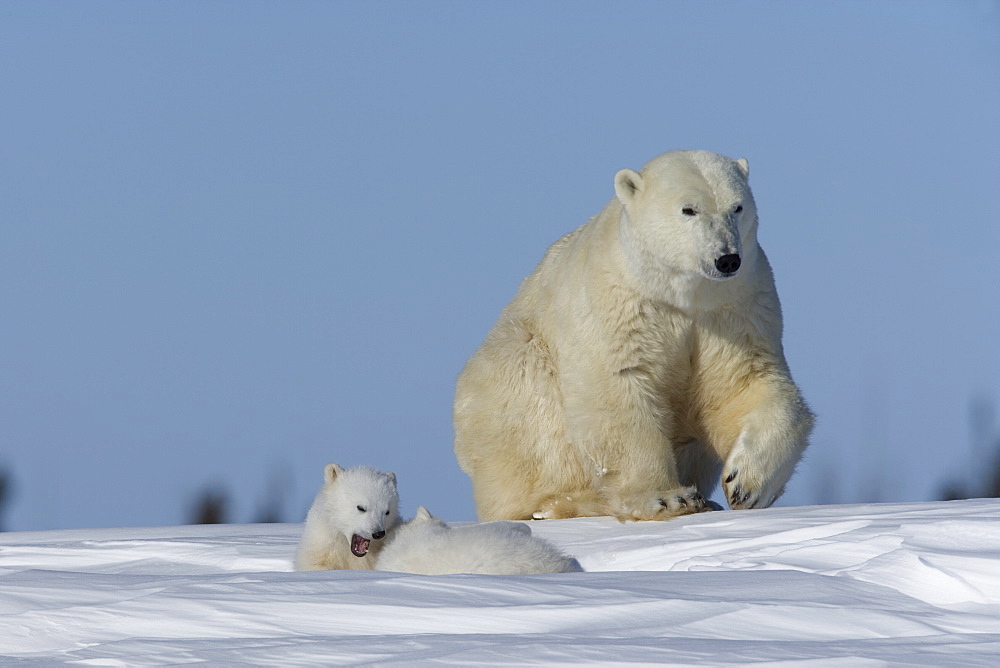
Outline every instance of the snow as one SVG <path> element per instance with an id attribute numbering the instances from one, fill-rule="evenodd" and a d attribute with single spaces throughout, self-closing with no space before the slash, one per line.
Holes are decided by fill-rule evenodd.
<path id="1" fill-rule="evenodd" d="M 619 523 L 607 517 L 533 522 L 532 529 L 578 558 L 587 573 L 525 576 L 422 576 L 361 571 L 291 572 L 292 558 L 302 524 L 234 525 L 0 533 L 0 663 L 120 665 L 193 663 L 282 665 L 403 664 L 490 664 L 829 665 L 996 666 L 1000 660 L 1000 499 L 953 502 L 803 507 L 703 514 L 660 523 Z"/>

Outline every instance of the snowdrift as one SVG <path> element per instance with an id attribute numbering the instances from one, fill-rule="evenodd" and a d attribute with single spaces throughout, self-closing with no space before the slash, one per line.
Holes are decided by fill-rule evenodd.
<path id="1" fill-rule="evenodd" d="M 607 517 L 537 522 L 531 528 L 578 558 L 587 573 L 528 576 L 422 576 L 358 571 L 290 572 L 301 525 L 238 525 L 0 533 L 0 662 L 77 662 L 101 665 L 172 664 L 195 662 L 297 665 L 454 663 L 458 664 L 755 664 L 993 666 L 1000 664 L 1000 499 L 955 502 L 778 508 L 758 511 L 716 512 L 659 523 L 619 523 Z"/>

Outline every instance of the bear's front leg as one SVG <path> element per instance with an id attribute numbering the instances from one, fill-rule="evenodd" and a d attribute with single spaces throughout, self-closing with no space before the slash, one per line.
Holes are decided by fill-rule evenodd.
<path id="1" fill-rule="evenodd" d="M 790 378 L 760 379 L 743 397 L 757 397 L 756 401 L 749 402 L 749 408 L 739 421 L 742 426 L 725 460 L 722 475 L 722 486 L 728 503 L 732 509 L 766 508 L 772 505 L 784 492 L 786 484 L 790 478 L 807 445 L 814 418 Z"/>
<path id="2" fill-rule="evenodd" d="M 706 501 L 694 486 L 680 484 L 674 453 L 656 419 L 656 414 L 641 402 L 644 397 L 629 397 L 629 388 L 625 385 L 617 396 L 626 399 L 616 406 L 606 405 L 591 412 L 586 420 L 576 420 L 573 441 L 585 466 L 590 465 L 593 488 L 599 490 L 605 506 L 604 513 L 622 521 L 661 520 L 707 510 Z"/>
<path id="3" fill-rule="evenodd" d="M 583 486 L 596 491 L 603 504 L 603 513 L 623 521 L 660 520 L 707 510 L 706 501 L 696 488 L 680 483 L 676 458 L 667 435 L 672 418 L 667 407 L 654 404 L 655 384 L 646 372 L 631 360 L 621 360 L 611 367 L 594 364 L 593 359 L 563 359 L 562 393 L 564 400 L 567 442 L 576 453 L 582 469 L 587 472 L 587 483 Z M 556 517 L 559 510 L 554 507 L 548 513 Z"/>

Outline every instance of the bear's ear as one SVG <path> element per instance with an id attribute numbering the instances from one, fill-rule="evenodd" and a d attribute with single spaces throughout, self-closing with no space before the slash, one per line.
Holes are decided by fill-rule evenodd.
<path id="1" fill-rule="evenodd" d="M 424 521 L 432 519 L 432 516 L 426 508 L 422 506 L 418 506 L 414 519 L 417 520 Z"/>
<path id="2" fill-rule="evenodd" d="M 747 159 L 743 158 L 739 158 L 736 162 L 740 170 L 743 174 L 746 179 L 749 175 L 749 165 Z"/>
<path id="3" fill-rule="evenodd" d="M 344 469 L 336 463 L 328 463 L 324 469 L 324 477 L 326 482 L 333 482 L 339 474 L 344 472 Z"/>
<path id="4" fill-rule="evenodd" d="M 387 472 L 386 475 L 394 486 L 397 484 L 397 479 L 396 475 L 392 472 Z"/>
<path id="5" fill-rule="evenodd" d="M 614 181 L 615 191 L 618 198 L 623 204 L 631 202 L 638 193 L 642 191 L 643 181 L 641 174 L 630 169 L 622 169 L 616 173 Z"/>

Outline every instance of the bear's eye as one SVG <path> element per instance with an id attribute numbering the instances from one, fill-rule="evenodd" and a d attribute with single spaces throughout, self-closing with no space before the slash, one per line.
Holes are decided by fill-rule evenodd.
<path id="1" fill-rule="evenodd" d="M 358 504 L 357 509 L 358 511 L 362 512 L 366 512 L 366 510 L 363 506 L 359 505 Z"/>
<path id="2" fill-rule="evenodd" d="M 695 216 L 697 212 L 696 211 L 693 207 L 686 207 L 682 208 L 682 213 L 686 216 Z"/>
<path id="3" fill-rule="evenodd" d="M 743 211 L 743 206 L 741 205 L 739 205 L 735 208 L 734 213 L 739 213 Z"/>
<path id="4" fill-rule="evenodd" d="M 387 516 L 391 513 L 390 512 L 388 509 L 385 513 L 386 517 Z"/>

